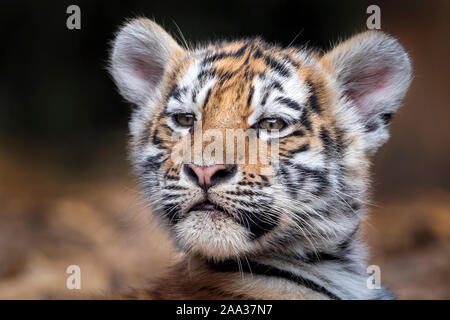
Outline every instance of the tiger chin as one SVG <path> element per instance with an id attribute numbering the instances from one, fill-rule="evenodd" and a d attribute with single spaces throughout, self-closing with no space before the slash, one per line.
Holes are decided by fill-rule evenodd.
<path id="1" fill-rule="evenodd" d="M 267 43 L 258 37 L 234 41 L 220 41 L 193 49 L 180 46 L 169 34 L 153 21 L 140 18 L 126 22 L 118 31 L 112 46 L 109 69 L 120 92 L 134 106 L 130 124 L 131 137 L 130 148 L 134 170 L 140 182 L 144 196 L 180 251 L 180 258 L 160 280 L 155 281 L 147 288 L 135 292 L 135 298 L 174 299 L 393 299 L 393 294 L 386 288 L 372 289 L 367 286 L 366 249 L 360 233 L 360 224 L 365 215 L 371 157 L 388 138 L 388 127 L 393 114 L 399 107 L 411 82 L 412 68 L 408 55 L 396 39 L 382 32 L 372 31 L 357 34 L 325 53 L 291 47 L 284 48 Z M 183 161 L 174 161 L 173 152 L 184 138 L 192 138 L 195 132 L 205 133 L 212 130 L 223 132 L 230 130 L 245 132 L 253 129 L 255 141 L 260 144 L 276 139 L 279 143 L 275 161 L 273 153 L 250 164 L 246 155 L 234 163 L 221 162 L 206 153 L 209 144 L 205 140 L 195 148 L 192 140 L 188 147 L 193 154 Z"/>

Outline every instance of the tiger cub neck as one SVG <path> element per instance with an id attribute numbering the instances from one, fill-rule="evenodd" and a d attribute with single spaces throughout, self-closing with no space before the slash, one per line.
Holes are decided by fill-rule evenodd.
<path id="1" fill-rule="evenodd" d="M 156 283 L 152 290 L 152 297 L 159 299 L 291 299 L 299 300 L 320 299 L 340 300 L 345 299 L 393 299 L 392 294 L 384 287 L 378 290 L 369 289 L 367 285 L 368 275 L 364 261 L 366 254 L 365 247 L 359 239 L 353 236 L 345 243 L 341 243 L 331 250 L 327 251 L 295 254 L 295 250 L 279 250 L 278 254 L 263 255 L 236 260 L 232 259 L 216 262 L 197 255 L 186 255 L 172 267 L 170 273 Z"/>

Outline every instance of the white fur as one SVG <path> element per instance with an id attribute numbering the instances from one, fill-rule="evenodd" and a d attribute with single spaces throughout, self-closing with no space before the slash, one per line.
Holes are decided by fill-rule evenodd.
<path id="1" fill-rule="evenodd" d="M 121 93 L 128 101 L 139 106 L 146 106 L 147 100 L 155 94 L 155 90 L 162 79 L 167 66 L 175 52 L 182 50 L 174 40 L 163 29 L 153 22 L 147 19 L 137 19 L 130 22 L 121 28 L 114 41 L 110 61 L 110 71 Z"/>
<path id="2" fill-rule="evenodd" d="M 358 114 L 365 125 L 376 125 L 378 128 L 364 135 L 366 142 L 366 148 L 369 153 L 374 153 L 389 137 L 388 132 L 379 117 L 383 114 L 392 113 L 397 110 L 409 87 L 412 77 L 412 68 L 409 56 L 397 40 L 381 32 L 368 32 L 358 35 L 342 43 L 325 55 L 322 60 L 323 64 L 331 68 L 333 78 L 340 91 L 344 93 L 344 97 L 353 102 L 355 107 L 354 111 Z"/>

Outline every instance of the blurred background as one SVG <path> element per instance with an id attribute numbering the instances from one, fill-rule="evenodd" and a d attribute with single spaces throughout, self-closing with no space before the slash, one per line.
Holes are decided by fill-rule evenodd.
<path id="1" fill-rule="evenodd" d="M 180 40 L 179 27 L 189 42 L 260 35 L 269 41 L 285 45 L 309 45 L 325 51 L 339 40 L 366 29 L 366 6 L 376 3 L 381 9 L 381 28 L 399 39 L 413 59 L 415 77 L 402 108 L 395 117 L 391 129 L 392 137 L 374 159 L 372 202 L 369 218 L 365 227 L 371 251 L 370 263 L 381 266 L 382 283 L 388 285 L 402 299 L 450 299 L 450 128 L 449 124 L 450 26 L 450 2 L 446 0 L 422 1 L 253 1 L 249 0 L 207 1 L 73 1 L 52 2 L 8 1 L 1 4 L 0 21 L 0 299 L 16 299 L 93 297 L 134 286 L 141 286 L 161 273 L 176 254 L 166 234 L 154 221 L 140 196 L 127 159 L 127 124 L 131 108 L 118 94 L 105 69 L 109 44 L 118 26 L 127 18 L 143 15 L 155 19 Z M 80 265 L 82 274 L 82 290 L 69 291 L 66 287 L 66 268 L 71 264 Z M 81 7 L 81 30 L 68 30 L 66 9 L 71 3 Z"/>

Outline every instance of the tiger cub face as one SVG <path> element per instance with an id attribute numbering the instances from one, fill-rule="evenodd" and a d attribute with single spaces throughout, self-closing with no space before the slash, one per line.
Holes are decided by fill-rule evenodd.
<path id="1" fill-rule="evenodd" d="M 380 32 L 368 32 L 357 35 L 324 54 L 290 47 L 282 48 L 268 44 L 258 38 L 231 42 L 220 42 L 191 50 L 180 47 L 161 27 L 148 19 L 138 19 L 125 24 L 117 34 L 111 54 L 110 70 L 122 95 L 136 106 L 130 123 L 132 160 L 146 196 L 153 209 L 169 227 L 177 244 L 187 252 L 216 260 L 244 257 L 272 252 L 295 250 L 305 252 L 332 247 L 353 233 L 361 218 L 368 179 L 369 158 L 388 137 L 387 126 L 405 94 L 411 80 L 411 65 L 407 54 L 396 40 Z M 229 142 L 239 139 L 232 134 L 249 133 L 241 142 L 241 149 Z M 183 150 L 179 158 L 174 150 Z M 266 145 L 265 153 L 258 148 Z M 252 150 L 256 155 L 251 162 Z M 256 152 L 251 142 L 256 143 Z"/>

